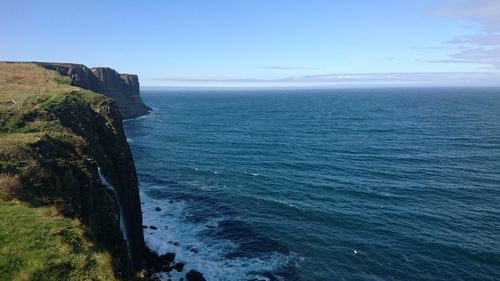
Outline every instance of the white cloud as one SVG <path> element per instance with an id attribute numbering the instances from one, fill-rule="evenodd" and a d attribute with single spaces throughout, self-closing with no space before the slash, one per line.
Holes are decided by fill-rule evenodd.
<path id="1" fill-rule="evenodd" d="M 426 60 L 426 62 L 437 63 L 468 63 L 488 65 L 494 68 L 500 69 L 500 47 L 495 48 L 468 48 L 457 53 L 451 55 L 448 59 L 434 60 Z"/>
<path id="2" fill-rule="evenodd" d="M 483 34 L 466 36 L 455 38 L 447 42 L 447 43 L 452 44 L 461 44 L 487 46 L 500 46 L 500 33 L 490 33 L 488 34 Z"/>
<path id="3" fill-rule="evenodd" d="M 144 79 L 147 81 L 146 85 L 155 86 L 200 86 L 204 87 L 215 86 L 239 86 L 244 85 L 258 87 L 272 87 L 276 86 L 285 87 L 349 87 L 380 86 L 384 87 L 401 86 L 500 86 L 500 73 L 492 72 L 437 72 L 433 73 L 415 72 L 413 73 L 391 73 L 327 74 L 311 75 L 287 77 L 278 79 L 252 79 L 228 77 L 200 77 L 186 78 L 168 77 Z"/>
<path id="4" fill-rule="evenodd" d="M 480 33 L 451 39 L 448 43 L 456 46 L 460 46 L 463 50 L 451 55 L 448 59 L 438 60 L 432 60 L 428 62 L 451 63 L 470 63 L 486 65 L 500 69 L 500 0 L 459 0 L 452 1 L 448 0 L 443 2 L 440 6 L 430 12 L 431 15 L 444 17 L 457 18 L 471 21 L 480 24 L 483 29 Z"/>
<path id="5" fill-rule="evenodd" d="M 486 30 L 498 31 L 500 28 L 500 0 L 453 0 L 455 1 L 446 0 L 438 7 L 431 12 L 432 15 L 438 16 L 459 18 L 471 20 L 482 24 Z"/>
<path id="6" fill-rule="evenodd" d="M 276 70 L 305 70 L 314 69 L 316 68 L 306 67 L 288 66 L 260 66 L 259 69 Z"/>

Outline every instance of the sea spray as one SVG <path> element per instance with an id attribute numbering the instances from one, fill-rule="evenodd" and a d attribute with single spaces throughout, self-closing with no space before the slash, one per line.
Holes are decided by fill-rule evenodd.
<path id="1" fill-rule="evenodd" d="M 251 256 L 231 256 L 242 247 L 235 241 L 219 237 L 215 234 L 222 230 L 224 222 L 233 218 L 225 216 L 211 216 L 198 220 L 192 221 L 193 212 L 197 207 L 195 203 L 189 200 L 175 200 L 164 198 L 159 200 L 152 197 L 149 191 L 154 191 L 157 187 L 143 185 L 141 195 L 144 224 L 149 227 L 144 230 L 145 241 L 147 246 L 158 254 L 175 253 L 177 262 L 185 264 L 184 272 L 164 272 L 157 274 L 164 279 L 179 280 L 190 270 L 199 270 L 208 281 L 223 280 L 284 280 L 277 273 L 282 269 L 297 262 L 296 255 L 276 252 L 272 250 L 262 254 Z"/>
<path id="2" fill-rule="evenodd" d="M 128 232 L 127 230 L 122 206 L 115 188 L 114 187 L 104 176 L 100 167 L 98 167 L 98 173 L 101 183 L 107 188 L 113 192 L 116 198 L 119 208 L 119 220 L 120 230 L 123 236 L 123 238 L 127 244 L 127 246 L 129 258 L 131 258 L 131 249 L 128 237 Z"/>

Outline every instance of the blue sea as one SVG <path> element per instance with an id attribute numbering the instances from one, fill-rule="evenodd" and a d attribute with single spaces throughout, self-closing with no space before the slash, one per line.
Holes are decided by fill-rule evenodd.
<path id="1" fill-rule="evenodd" d="M 144 231 L 148 246 L 159 253 L 175 252 L 177 260 L 185 263 L 184 272 L 161 275 L 178 281 L 190 269 L 201 271 L 207 280 L 295 280 L 308 281 L 331 280 L 500 280 L 500 89 L 477 88 L 443 89 L 401 89 L 189 91 L 185 90 L 143 91 L 143 100 L 155 109 L 149 116 L 125 122 L 126 134 L 134 155 L 139 176 L 144 222 L 146 226 L 156 225 L 156 230 L 148 227 Z"/>

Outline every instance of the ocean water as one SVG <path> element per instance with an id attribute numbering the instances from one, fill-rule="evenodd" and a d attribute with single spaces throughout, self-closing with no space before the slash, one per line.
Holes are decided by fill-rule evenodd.
<path id="1" fill-rule="evenodd" d="M 283 91 L 144 91 L 143 98 L 155 111 L 149 116 L 125 122 L 126 133 L 135 158 L 139 177 L 145 226 L 155 225 L 158 229 L 145 228 L 146 244 L 159 253 L 176 252 L 178 261 L 187 263 L 184 273 L 170 274 L 176 281 L 192 268 L 201 271 L 208 280 L 500 280 L 500 89 L 472 89 L 305 90 Z"/>

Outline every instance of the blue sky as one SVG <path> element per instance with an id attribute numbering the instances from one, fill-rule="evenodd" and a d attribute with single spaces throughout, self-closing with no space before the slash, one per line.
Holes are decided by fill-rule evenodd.
<path id="1" fill-rule="evenodd" d="M 73 62 L 93 66 L 110 66 L 121 72 L 139 74 L 143 86 L 267 86 L 294 87 L 369 86 L 500 85 L 500 0 L 356 0 L 344 1 L 322 0 L 246 0 L 110 1 L 47 1 L 5 0 L 0 3 L 2 14 L 0 18 L 0 60 L 23 60 Z"/>

